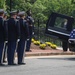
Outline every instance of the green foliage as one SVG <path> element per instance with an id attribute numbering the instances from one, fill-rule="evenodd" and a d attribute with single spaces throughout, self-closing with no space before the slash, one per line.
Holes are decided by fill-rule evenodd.
<path id="1" fill-rule="evenodd" d="M 65 14 L 69 16 L 74 16 L 75 18 L 75 4 L 72 4 L 72 0 L 12 0 L 12 11 L 13 9 L 20 10 L 25 10 L 26 12 L 27 9 L 31 9 L 33 14 L 33 17 L 36 19 L 38 19 L 46 21 L 51 13 L 52 12 L 57 12 L 63 14 Z M 5 8 L 5 0 L 0 0 L 0 8 Z M 10 0 L 6 0 L 6 7 L 8 11 L 10 8 Z"/>
<path id="2" fill-rule="evenodd" d="M 0 0 L 0 8 L 2 9 L 6 9 L 5 2 L 5 0 Z"/>

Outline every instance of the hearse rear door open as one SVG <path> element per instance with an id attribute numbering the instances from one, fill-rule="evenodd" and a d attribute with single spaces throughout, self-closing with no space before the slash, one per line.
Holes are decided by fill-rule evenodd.
<path id="1" fill-rule="evenodd" d="M 70 33 L 72 30 L 72 26 L 74 22 L 74 18 L 72 17 L 67 16 L 62 14 L 55 13 L 53 12 L 50 16 L 46 25 L 46 32 L 45 30 L 46 35 L 56 38 L 63 40 L 65 40 L 69 39 Z"/>

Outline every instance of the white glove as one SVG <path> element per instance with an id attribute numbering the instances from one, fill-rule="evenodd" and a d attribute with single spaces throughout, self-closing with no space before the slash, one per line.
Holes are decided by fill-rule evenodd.
<path id="1" fill-rule="evenodd" d="M 26 40 L 29 41 L 29 39 Z"/>
<path id="2" fill-rule="evenodd" d="M 8 41 L 5 41 L 5 43 L 8 43 Z"/>
<path id="3" fill-rule="evenodd" d="M 72 41 L 68 40 L 69 43 L 72 43 L 70 42 Z"/>
<path id="4" fill-rule="evenodd" d="M 21 40 L 19 39 L 16 41 L 19 42 Z"/>
<path id="5" fill-rule="evenodd" d="M 34 35 L 34 31 L 32 34 Z"/>

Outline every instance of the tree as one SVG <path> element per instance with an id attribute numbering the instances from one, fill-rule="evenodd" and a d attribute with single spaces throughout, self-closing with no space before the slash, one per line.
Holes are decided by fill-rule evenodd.
<path id="1" fill-rule="evenodd" d="M 63 14 L 70 16 L 74 16 L 74 14 L 75 4 L 72 4 L 72 0 L 42 0 L 44 1 L 40 0 L 12 0 L 12 9 L 21 10 L 27 11 L 25 10 L 30 9 L 31 9 L 33 13 L 34 18 L 39 19 L 47 20 L 49 16 L 52 12 L 55 12 Z M 6 7 L 8 11 L 10 8 L 10 0 L 6 0 L 6 4 L 7 6 Z M 0 6 L 1 7 L 5 6 L 4 5 L 3 3 L 5 3 L 3 1 L 5 0 L 0 0 L 1 5 Z"/>
<path id="2" fill-rule="evenodd" d="M 5 9 L 6 9 L 5 2 L 5 0 L 0 0 L 0 8 Z"/>
<path id="3" fill-rule="evenodd" d="M 11 0 L 12 4 L 11 2 L 12 10 L 16 9 L 14 10 L 21 10 L 25 8 L 25 0 Z M 7 9 L 8 11 L 10 8 L 10 0 L 8 0 L 6 1 Z"/>
<path id="4" fill-rule="evenodd" d="M 47 8 L 42 4 L 42 0 L 37 0 L 32 6 L 32 10 L 35 15 L 34 14 L 35 18 L 39 19 L 43 20 L 41 19 L 45 20 L 46 18 L 45 14 L 44 16 L 44 10 Z"/>

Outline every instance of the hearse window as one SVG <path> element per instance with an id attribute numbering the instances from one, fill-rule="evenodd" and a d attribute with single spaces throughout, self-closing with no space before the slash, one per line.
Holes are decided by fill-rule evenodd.
<path id="1" fill-rule="evenodd" d="M 57 17 L 55 21 L 54 27 L 61 28 L 61 29 L 65 29 L 66 31 L 66 28 L 68 21 L 67 19 L 59 17 Z"/>

